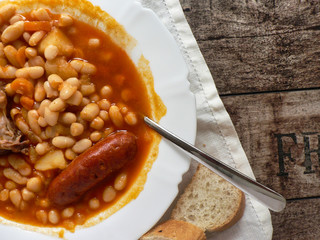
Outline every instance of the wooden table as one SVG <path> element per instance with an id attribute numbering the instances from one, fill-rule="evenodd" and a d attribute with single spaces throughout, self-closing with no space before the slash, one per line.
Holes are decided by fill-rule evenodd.
<path id="1" fill-rule="evenodd" d="M 225 0 L 180 0 L 184 12 L 211 72 L 219 93 L 234 124 L 242 144 L 258 181 L 284 195 L 287 200 L 287 208 L 282 213 L 271 213 L 274 231 L 273 239 L 320 239 L 320 173 L 319 168 L 320 156 L 320 1 L 286 0 L 245 0 L 241 1 Z"/>

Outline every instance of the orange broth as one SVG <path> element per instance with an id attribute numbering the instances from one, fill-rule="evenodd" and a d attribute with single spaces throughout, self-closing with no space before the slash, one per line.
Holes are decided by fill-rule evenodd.
<path id="1" fill-rule="evenodd" d="M 130 188 L 138 176 L 147 158 L 153 139 L 150 133 L 150 129 L 146 127 L 141 116 L 151 114 L 151 110 L 145 84 L 138 73 L 134 64 L 125 51 L 119 47 L 103 32 L 87 24 L 74 19 L 74 23 L 72 27 L 72 31 L 68 28 L 63 30 L 66 35 L 71 41 L 76 49 L 75 54 L 69 59 L 82 58 L 93 64 L 97 67 L 97 73 L 91 77 L 91 81 L 96 85 L 96 89 L 101 89 L 101 87 L 107 84 L 112 86 L 113 92 L 110 102 L 115 103 L 122 103 L 121 92 L 124 89 L 129 89 L 134 93 L 131 99 L 125 102 L 126 106 L 132 111 L 136 112 L 139 117 L 137 125 L 133 126 L 126 125 L 119 130 L 111 122 L 106 123 L 105 127 L 113 127 L 115 131 L 120 130 L 126 130 L 134 133 L 137 137 L 138 150 L 135 159 L 124 167 L 120 172 L 126 172 L 128 176 L 128 181 L 124 190 L 118 191 L 116 199 L 110 203 L 105 203 L 102 198 L 103 189 L 108 185 L 113 185 L 116 173 L 104 180 L 84 195 L 79 202 L 69 205 L 75 207 L 75 214 L 69 220 L 74 221 L 75 225 L 84 223 L 84 221 L 105 210 L 116 203 Z M 17 222 L 38 226 L 45 226 L 64 227 L 70 230 L 74 230 L 74 226 L 70 222 L 61 221 L 55 225 L 50 223 L 44 224 L 40 223 L 35 217 L 35 212 L 40 209 L 45 209 L 34 204 L 47 194 L 45 188 L 34 201 L 28 204 L 27 209 L 22 211 L 15 209 L 10 201 L 0 202 L 0 215 L 10 220 Z M 99 38 L 101 43 L 98 49 L 93 50 L 88 47 L 88 40 L 91 38 Z M 93 210 L 88 207 L 88 201 L 93 197 L 100 199 L 100 206 L 97 210 Z M 49 171 L 45 174 L 50 177 L 57 175 L 61 171 L 55 170 Z M 4 186 L 6 179 L 0 173 L 0 183 Z M 55 209 L 61 210 L 67 207 L 54 206 Z M 27 18 L 30 18 L 29 14 L 24 14 Z M 80 213 L 81 218 L 78 218 Z M 57 17 L 60 15 L 53 15 Z"/>

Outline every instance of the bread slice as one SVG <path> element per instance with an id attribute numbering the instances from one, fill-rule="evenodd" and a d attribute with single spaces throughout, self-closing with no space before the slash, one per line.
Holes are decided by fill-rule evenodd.
<path id="1" fill-rule="evenodd" d="M 244 193 L 237 188 L 207 168 L 202 165 L 199 165 L 197 170 L 190 183 L 186 188 L 184 192 L 180 197 L 172 212 L 171 217 L 173 219 L 189 222 L 199 227 L 204 231 L 212 232 L 224 230 L 236 223 L 240 219 L 243 214 L 245 203 Z"/>
<path id="2" fill-rule="evenodd" d="M 169 220 L 157 226 L 141 237 L 140 240 L 206 240 L 206 237 L 203 231 L 198 227 L 190 223 L 182 221 L 176 220 Z"/>

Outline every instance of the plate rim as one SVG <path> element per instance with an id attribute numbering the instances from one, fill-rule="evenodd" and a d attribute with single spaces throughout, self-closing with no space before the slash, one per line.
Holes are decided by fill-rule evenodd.
<path id="1" fill-rule="evenodd" d="M 188 80 L 188 68 L 176 41 L 169 31 L 160 20 L 156 14 L 150 9 L 143 7 L 141 3 L 136 0 L 113 0 L 104 2 L 103 0 L 90 0 L 91 3 L 98 6 L 115 18 L 117 22 L 124 26 L 125 28 L 133 38 L 137 39 L 135 35 L 130 32 L 123 23 L 123 22 L 113 15 L 112 12 L 105 9 L 107 3 L 114 2 L 120 6 L 119 1 L 125 4 L 121 6 L 129 8 L 134 6 L 135 11 L 140 11 L 142 15 L 151 17 L 158 22 L 158 27 L 160 27 L 162 31 L 166 33 L 166 37 L 174 44 L 176 49 L 179 53 L 180 59 L 183 63 L 185 71 L 182 73 L 184 80 L 184 88 L 181 94 L 186 94 L 189 102 L 192 106 L 192 111 L 191 116 L 194 119 L 188 119 L 191 121 L 192 129 L 190 129 L 188 135 L 185 139 L 194 145 L 196 138 L 197 127 L 196 114 L 196 99 L 190 88 L 190 83 Z M 182 179 L 183 174 L 189 169 L 191 159 L 182 154 L 167 142 L 162 139 L 159 146 L 159 155 L 157 159 L 154 163 L 149 173 L 159 165 L 159 157 L 162 150 L 167 148 L 176 153 L 175 155 L 185 159 L 186 163 L 184 165 L 182 170 L 176 173 L 174 187 L 176 189 L 171 189 L 171 194 L 166 203 L 161 207 L 166 210 L 169 207 L 176 197 L 178 193 L 178 186 Z M 108 234 L 114 239 L 137 239 L 145 232 L 151 228 L 162 216 L 166 212 L 162 210 L 161 213 L 158 212 L 156 217 L 151 220 L 149 218 L 149 224 L 143 226 L 138 229 L 136 228 L 135 234 L 128 236 L 129 235 L 118 235 L 111 233 Z M 110 221 L 122 221 L 117 218 L 120 212 L 126 211 L 126 208 L 130 207 L 134 202 L 138 201 L 139 197 L 145 190 L 144 190 L 139 194 L 138 198 L 132 201 L 107 219 L 103 220 L 103 223 L 110 223 Z M 81 239 L 79 235 L 84 231 L 88 232 L 88 228 L 92 229 L 96 226 L 77 230 L 75 234 L 66 232 L 65 237 L 68 239 Z M 162 125 L 174 131 L 171 127 L 172 123 L 167 119 L 168 113 L 159 121 Z M 47 237 L 51 240 L 51 236 L 46 236 L 35 232 L 31 232 L 30 239 L 39 239 L 34 235 L 39 235 L 40 239 L 44 239 Z M 10 234 L 15 233 L 19 236 L 28 236 L 29 233 L 25 235 L 22 231 L 9 231 Z M 145 185 L 145 189 L 150 183 L 150 177 L 148 173 L 147 181 Z M 163 98 L 155 86 L 155 90 L 161 98 L 163 100 Z M 152 60 L 146 57 L 150 62 L 152 65 Z M 14 238 L 15 234 L 9 236 Z M 142 52 L 145 57 L 144 53 L 142 45 Z M 156 83 L 156 79 L 154 75 L 154 80 Z M 101 225 L 100 222 L 96 227 Z M 130 233 L 132 234 L 132 229 Z"/>

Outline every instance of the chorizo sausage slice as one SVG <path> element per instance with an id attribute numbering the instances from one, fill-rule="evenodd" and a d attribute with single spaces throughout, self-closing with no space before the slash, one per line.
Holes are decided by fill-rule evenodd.
<path id="1" fill-rule="evenodd" d="M 121 131 L 107 137 L 90 148 L 73 160 L 66 169 L 61 172 L 51 183 L 48 189 L 48 197 L 53 204 L 60 205 L 66 205 L 78 201 L 82 195 L 113 172 L 120 169 L 128 162 L 134 158 L 137 150 L 136 137 L 131 133 L 125 131 Z"/>

